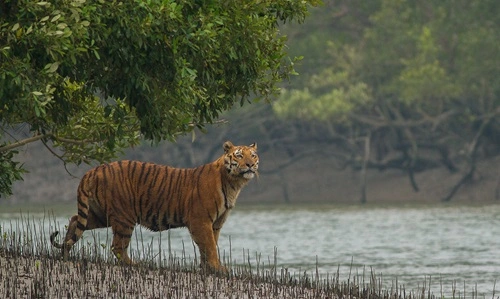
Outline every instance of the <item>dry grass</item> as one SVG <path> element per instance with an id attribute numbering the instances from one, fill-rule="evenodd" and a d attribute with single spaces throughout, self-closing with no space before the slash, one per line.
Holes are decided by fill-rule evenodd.
<path id="1" fill-rule="evenodd" d="M 112 257 L 103 257 L 95 247 L 76 246 L 69 261 L 62 261 L 59 257 L 59 252 L 53 251 L 47 243 L 48 239 L 40 225 L 26 219 L 17 223 L 14 228 L 0 230 L 0 298 L 409 298 L 442 298 L 431 293 L 425 283 L 419 291 L 407 291 L 395 282 L 389 290 L 383 289 L 381 280 L 372 273 L 351 276 L 345 281 L 340 281 L 338 273 L 326 277 L 320 276 L 318 272 L 293 274 L 284 269 L 279 269 L 276 263 L 276 257 L 265 266 L 260 266 L 260 260 L 255 267 L 250 261 L 245 265 L 232 265 L 227 261 L 232 271 L 227 275 L 216 275 L 204 273 L 199 270 L 197 261 L 186 262 L 185 258 L 170 258 L 160 263 L 153 257 L 144 259 L 138 266 L 118 266 Z M 466 298 L 459 292 L 454 290 L 451 298 Z"/>

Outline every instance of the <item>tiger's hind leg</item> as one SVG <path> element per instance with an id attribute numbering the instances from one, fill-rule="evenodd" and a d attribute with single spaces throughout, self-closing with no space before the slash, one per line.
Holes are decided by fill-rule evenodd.
<path id="1" fill-rule="evenodd" d="M 128 265 L 132 265 L 134 264 L 130 258 L 127 251 L 128 249 L 134 228 L 134 224 L 127 224 L 114 220 L 116 221 L 110 220 L 113 233 L 112 250 L 117 259 L 124 263 Z"/>
<path id="2" fill-rule="evenodd" d="M 108 227 L 107 221 L 102 219 L 103 215 L 102 211 L 91 206 L 91 208 L 86 210 L 86 213 L 79 208 L 79 213 L 71 217 L 63 243 L 59 244 L 55 242 L 55 237 L 59 234 L 59 230 L 50 235 L 50 241 L 53 246 L 57 248 L 62 250 L 62 255 L 64 260 L 67 260 L 69 256 L 69 252 L 75 243 L 76 243 L 83 233 L 83 231 L 88 230 L 99 228 L 103 228 Z M 85 219 L 87 225 L 83 226 L 82 222 L 85 222 L 79 219 Z"/>
<path id="3" fill-rule="evenodd" d="M 75 236 L 75 232 L 77 227 L 78 215 L 75 215 L 71 217 L 66 234 L 66 235 L 62 244 L 61 244 L 56 243 L 55 239 L 58 234 L 59 234 L 59 230 L 55 232 L 50 235 L 50 241 L 53 246 L 57 248 L 62 250 L 62 255 L 64 260 L 67 260 L 69 255 L 69 251 L 71 248 L 71 246 L 68 246 L 68 240 L 73 238 Z"/>

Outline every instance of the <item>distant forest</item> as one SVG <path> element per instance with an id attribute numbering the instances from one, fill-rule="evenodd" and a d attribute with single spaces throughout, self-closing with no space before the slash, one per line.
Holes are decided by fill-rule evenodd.
<path id="1" fill-rule="evenodd" d="M 262 164 L 261 179 L 244 194 L 249 199 L 254 191 L 264 198 L 267 191 L 269 201 L 296 201 L 298 191 L 303 201 L 322 200 L 337 196 L 354 197 L 352 201 L 370 202 L 370 181 L 388 173 L 387 179 L 394 178 L 405 182 L 404 188 L 417 194 L 426 188 L 422 174 L 439 172 L 439 179 L 447 182 L 437 194 L 438 199 L 448 201 L 487 172 L 492 183 L 487 197 L 498 199 L 500 184 L 500 69 L 500 42 L 497 35 L 500 24 L 500 2 L 494 0 L 420 1 L 379 0 L 375 1 L 352 0 L 348 1 L 325 1 L 324 6 L 313 8 L 303 24 L 283 24 L 280 29 L 287 33 L 289 51 L 294 56 L 303 56 L 302 60 L 295 65 L 298 75 L 283 83 L 281 96 L 273 102 L 243 103 L 243 107 L 234 107 L 204 132 L 197 131 L 191 135 L 178 138 L 177 142 L 152 145 L 148 142 L 126 152 L 125 158 L 146 160 L 178 166 L 189 167 L 210 161 L 222 153 L 222 142 L 229 140 L 236 144 L 257 142 Z M 323 178 L 330 175 L 332 179 L 345 178 L 339 187 Z M 311 187 L 311 182 L 316 175 L 322 183 Z M 36 168 L 36 161 L 28 159 L 28 169 Z M 345 194 L 338 190 L 343 187 L 356 190 Z M 68 176 L 59 162 L 58 169 L 62 176 Z M 16 189 L 21 193 L 23 182 L 18 182 Z M 482 171 L 480 165 L 486 165 L 490 171 Z"/>

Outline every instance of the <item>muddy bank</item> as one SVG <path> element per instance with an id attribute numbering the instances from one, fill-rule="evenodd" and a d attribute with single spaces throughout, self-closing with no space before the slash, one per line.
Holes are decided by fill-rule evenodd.
<path id="1" fill-rule="evenodd" d="M 397 295 L 386 291 L 378 290 L 376 284 L 372 285 L 368 277 L 365 285 L 354 279 L 350 282 L 341 282 L 333 276 L 329 279 L 320 281 L 310 277 L 295 278 L 284 272 L 264 272 L 257 275 L 240 272 L 235 275 L 219 276 L 201 273 L 197 271 L 185 271 L 160 268 L 155 269 L 147 266 L 120 266 L 102 262 L 91 262 L 85 259 L 65 262 L 45 256 L 25 256 L 7 253 L 0 248 L 0 298 L 7 298 L 342 298 L 367 298 L 377 293 L 386 298 Z M 401 289 L 398 297 L 414 298 L 414 295 Z"/>

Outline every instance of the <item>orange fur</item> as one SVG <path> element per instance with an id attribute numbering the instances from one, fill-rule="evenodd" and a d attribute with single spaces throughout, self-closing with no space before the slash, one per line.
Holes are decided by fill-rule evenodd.
<path id="1" fill-rule="evenodd" d="M 125 263 L 132 264 L 127 251 L 135 225 L 139 224 L 154 231 L 160 231 L 180 227 L 187 227 L 194 241 L 198 246 L 203 266 L 207 266 L 213 271 L 226 271 L 219 261 L 217 250 L 217 244 L 220 230 L 234 205 L 241 190 L 257 172 L 259 162 L 256 143 L 249 146 L 235 146 L 228 141 L 223 144 L 224 154 L 214 162 L 194 168 L 184 169 L 136 161 L 120 161 L 102 165 L 90 170 L 83 176 L 77 191 L 78 213 L 71 218 L 66 235 L 62 244 L 54 242 L 58 232 L 54 232 L 50 237 L 53 246 L 62 249 L 64 257 L 67 258 L 70 249 L 82 236 L 83 231 L 111 226 L 113 233 L 112 250 L 116 257 Z"/>

